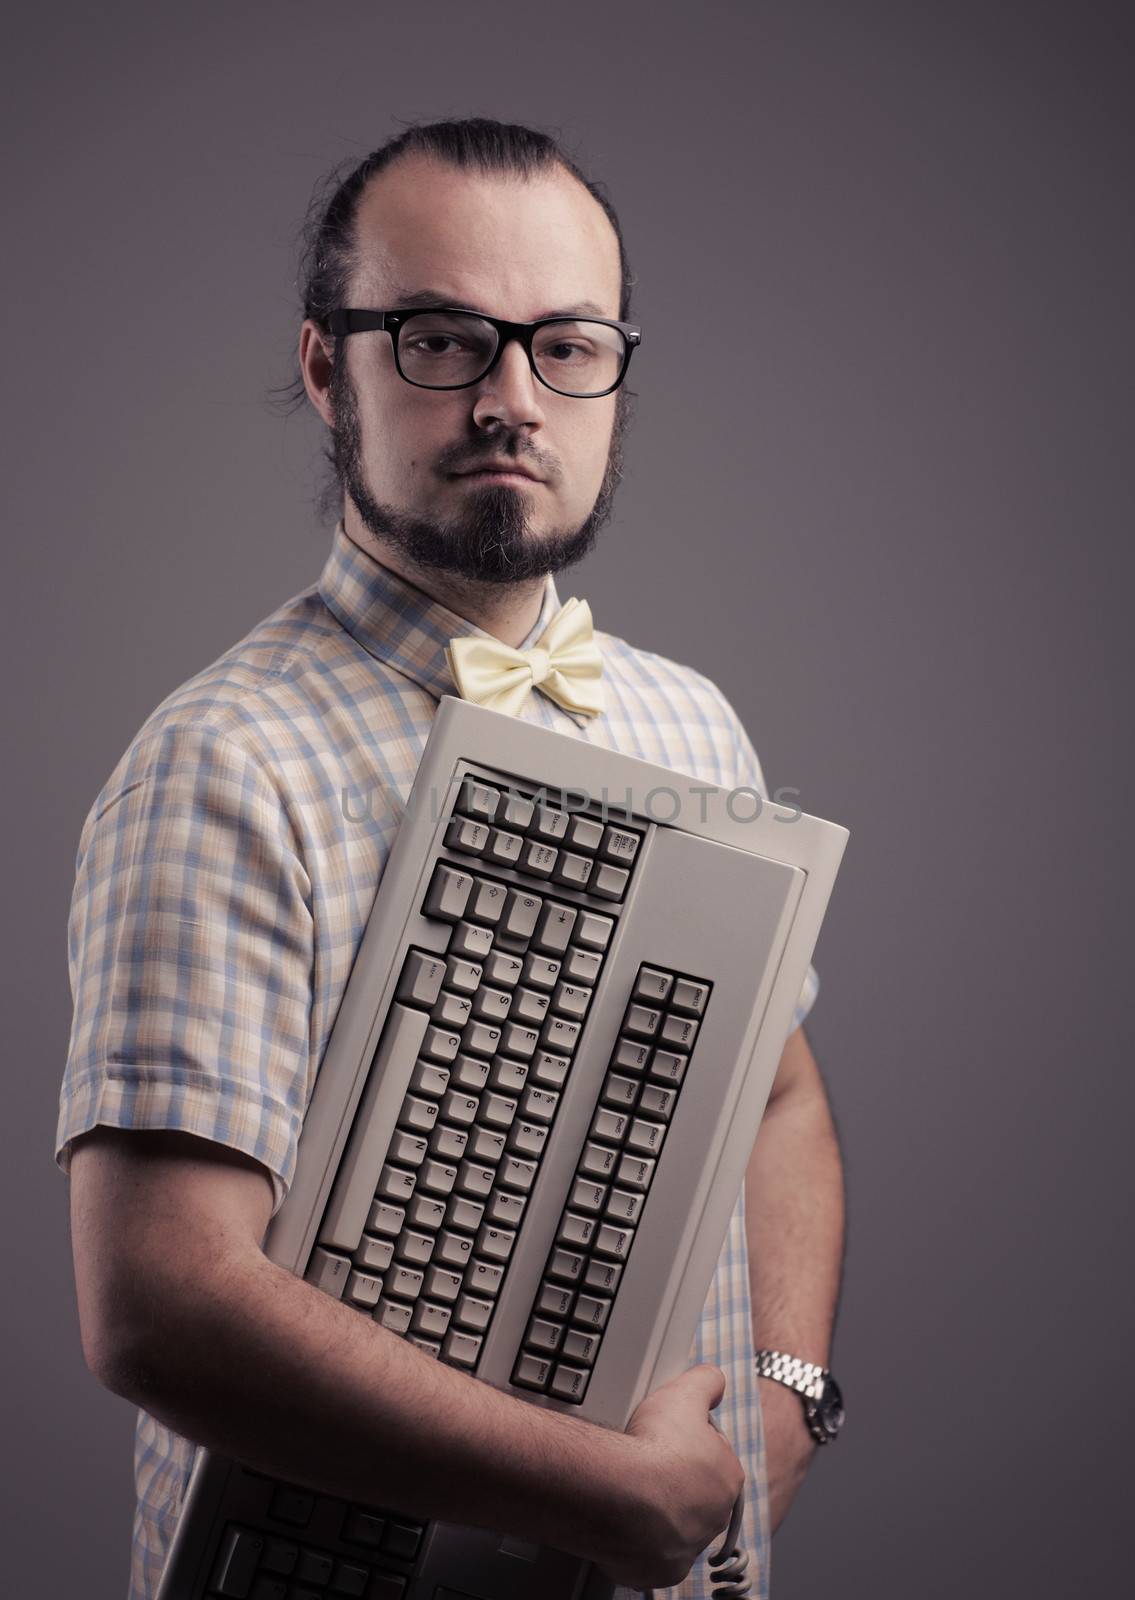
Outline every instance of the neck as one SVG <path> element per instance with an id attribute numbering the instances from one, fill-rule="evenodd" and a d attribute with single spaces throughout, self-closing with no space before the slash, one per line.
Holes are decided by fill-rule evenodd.
<path id="1" fill-rule="evenodd" d="M 424 568 L 410 560 L 387 540 L 375 536 L 363 525 L 352 507 L 347 506 L 344 517 L 344 528 L 352 542 L 371 557 L 467 621 L 514 648 L 529 634 L 538 619 L 545 594 L 546 578 L 505 585 L 480 582 L 450 575 L 435 568 Z"/>

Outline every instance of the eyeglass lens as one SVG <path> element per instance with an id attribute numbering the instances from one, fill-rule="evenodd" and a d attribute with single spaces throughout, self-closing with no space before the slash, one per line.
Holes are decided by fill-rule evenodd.
<path id="1" fill-rule="evenodd" d="M 489 368 L 497 351 L 498 335 L 492 325 L 471 313 L 425 312 L 408 318 L 400 330 L 398 353 L 403 373 L 409 381 L 429 387 L 449 387 L 476 382 Z M 536 330 L 531 351 L 541 379 L 558 392 L 579 397 L 600 394 L 617 382 L 623 364 L 626 341 L 618 329 L 584 319 L 553 323 Z"/>

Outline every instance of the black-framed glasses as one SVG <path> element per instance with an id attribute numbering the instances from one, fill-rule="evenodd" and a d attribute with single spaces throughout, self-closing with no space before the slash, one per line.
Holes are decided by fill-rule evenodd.
<path id="1" fill-rule="evenodd" d="M 372 310 L 342 309 L 327 314 L 326 330 L 337 337 L 370 330 L 390 333 L 397 372 L 404 380 L 418 387 L 441 390 L 462 389 L 480 382 L 494 369 L 508 341 L 517 338 L 526 352 L 532 372 L 541 383 L 558 394 L 579 398 L 597 398 L 610 394 L 623 382 L 634 350 L 642 339 L 639 326 L 607 319 L 554 316 L 531 322 L 510 322 L 456 306 L 421 309 Z"/>

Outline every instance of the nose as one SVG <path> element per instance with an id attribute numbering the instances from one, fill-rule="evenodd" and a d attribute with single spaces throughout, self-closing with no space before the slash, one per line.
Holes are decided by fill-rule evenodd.
<path id="1" fill-rule="evenodd" d="M 515 337 L 507 341 L 494 367 L 477 386 L 473 417 L 479 427 L 491 426 L 495 422 L 511 428 L 526 426 L 537 428 L 543 425 L 544 418 L 539 396 L 540 385 L 531 369 L 527 355 L 519 340 Z"/>

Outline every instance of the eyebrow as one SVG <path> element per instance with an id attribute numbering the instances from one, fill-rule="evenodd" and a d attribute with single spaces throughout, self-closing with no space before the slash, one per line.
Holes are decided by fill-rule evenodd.
<path id="1" fill-rule="evenodd" d="M 402 309 L 426 309 L 444 307 L 464 308 L 487 316 L 495 315 L 484 308 L 429 289 L 413 290 L 394 289 L 392 293 L 392 305 Z M 607 314 L 597 303 L 590 301 L 581 301 L 571 306 L 548 310 L 532 320 L 541 320 L 546 317 L 590 315 L 605 318 Z"/>

